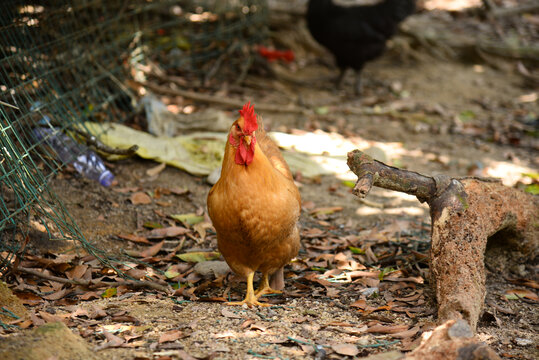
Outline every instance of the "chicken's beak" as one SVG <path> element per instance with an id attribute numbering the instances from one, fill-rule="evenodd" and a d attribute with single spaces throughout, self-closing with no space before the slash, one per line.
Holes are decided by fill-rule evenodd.
<path id="1" fill-rule="evenodd" d="M 244 140 L 248 147 L 249 146 L 251 145 L 251 141 L 252 137 L 248 135 L 245 135 L 244 138 Z"/>

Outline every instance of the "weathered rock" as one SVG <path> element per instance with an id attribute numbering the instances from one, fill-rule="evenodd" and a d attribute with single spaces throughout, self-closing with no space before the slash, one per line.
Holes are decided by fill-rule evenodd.
<path id="1" fill-rule="evenodd" d="M 403 359 L 408 360 L 500 360 L 500 357 L 486 344 L 480 341 L 475 337 L 471 336 L 473 331 L 465 320 L 449 320 L 432 331 L 424 334 L 421 344 Z"/>
<path id="2" fill-rule="evenodd" d="M 25 331 L 10 337 L 0 338 L 0 357 L 4 360 L 37 359 L 78 360 L 91 360 L 99 358 L 90 349 L 88 345 L 81 337 L 74 334 L 65 324 L 59 322 L 57 323 L 50 323 L 29 331 Z"/>
<path id="3" fill-rule="evenodd" d="M 231 271 L 229 265 L 224 261 L 205 261 L 195 264 L 194 270 L 199 274 L 205 277 L 213 275 L 217 277 L 225 275 Z"/>

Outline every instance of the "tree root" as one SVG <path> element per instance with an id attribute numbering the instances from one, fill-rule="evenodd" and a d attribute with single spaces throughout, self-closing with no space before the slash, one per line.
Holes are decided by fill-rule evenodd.
<path id="1" fill-rule="evenodd" d="M 531 259 L 538 254 L 539 230 L 539 198 L 513 188 L 506 187 L 494 179 L 482 178 L 452 178 L 441 175 L 431 177 L 385 165 L 358 150 L 348 153 L 348 166 L 359 177 L 353 193 L 360 197 L 365 197 L 373 186 L 407 193 L 416 196 L 420 202 L 427 202 L 430 208 L 432 225 L 430 267 L 431 273 L 431 281 L 436 293 L 439 321 L 465 319 L 474 331 L 483 308 L 486 293 L 484 256 L 488 240 L 496 234 L 503 233 L 506 245 L 519 251 Z"/>
<path id="2" fill-rule="evenodd" d="M 428 336 L 424 336 L 420 345 L 410 353 L 405 356 L 403 360 L 420 360 L 424 359 L 439 360 L 475 359 L 492 360 L 499 360 L 500 358 L 488 345 L 474 337 L 470 327 L 464 320 L 449 320 L 432 331 Z"/>

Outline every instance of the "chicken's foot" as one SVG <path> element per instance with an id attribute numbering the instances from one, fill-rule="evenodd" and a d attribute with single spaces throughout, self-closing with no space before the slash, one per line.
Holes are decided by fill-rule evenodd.
<path id="1" fill-rule="evenodd" d="M 254 276 L 254 272 L 251 272 L 247 277 L 247 291 L 246 296 L 244 300 L 240 302 L 228 302 L 227 305 L 234 306 L 241 306 L 246 303 L 249 307 L 256 306 L 268 307 L 272 305 L 268 304 L 258 302 L 258 297 L 255 295 L 254 290 L 253 282 Z M 267 278 L 266 281 L 267 283 Z"/>
<path id="2" fill-rule="evenodd" d="M 264 295 L 271 294 L 282 294 L 282 291 L 276 290 L 271 288 L 269 284 L 269 274 L 265 273 L 257 290 L 255 293 L 255 295 L 257 299 L 262 296 Z"/>

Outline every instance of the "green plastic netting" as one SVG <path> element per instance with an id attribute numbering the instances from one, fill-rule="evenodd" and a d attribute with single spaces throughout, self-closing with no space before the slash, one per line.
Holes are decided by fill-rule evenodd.
<path id="1" fill-rule="evenodd" d="M 267 6 L 264 0 L 153 1 L 149 0 L 77 0 L 27 1 L 3 0 L 0 4 L 0 257 L 0 276 L 5 273 L 16 254 L 22 254 L 26 242 L 33 240 L 28 236 L 31 222 L 37 219 L 45 228 L 50 239 L 72 239 L 103 261 L 110 263 L 112 258 L 94 246 L 84 236 L 56 196 L 47 186 L 48 179 L 63 168 L 69 160 L 60 161 L 54 151 L 32 135 L 35 126 L 50 126 L 72 137 L 73 126 L 88 121 L 101 122 L 123 122 L 135 113 L 137 97 L 126 84 L 128 79 L 141 81 L 140 65 L 156 63 L 169 74 L 177 75 L 203 85 L 210 75 L 214 78 L 227 73 L 237 74 L 249 60 L 248 45 L 261 42 L 266 35 Z"/>

